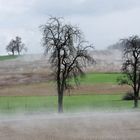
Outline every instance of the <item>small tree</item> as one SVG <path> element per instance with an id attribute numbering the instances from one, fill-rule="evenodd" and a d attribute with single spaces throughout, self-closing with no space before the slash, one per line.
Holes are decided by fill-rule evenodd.
<path id="1" fill-rule="evenodd" d="M 16 48 L 16 44 L 15 40 L 12 39 L 8 45 L 6 46 L 6 50 L 7 52 L 11 52 L 13 56 L 14 54 L 15 56 Z"/>
<path id="2" fill-rule="evenodd" d="M 128 39 L 124 39 L 121 41 L 124 46 L 123 55 L 123 60 L 122 71 L 124 75 L 119 81 L 120 81 L 120 84 L 127 84 L 131 86 L 133 90 L 134 96 L 134 107 L 137 108 L 138 106 L 139 93 L 140 87 L 140 38 L 137 36 L 134 36 L 130 37 Z"/>
<path id="3" fill-rule="evenodd" d="M 21 38 L 17 36 L 15 40 L 13 39 L 11 40 L 9 44 L 8 44 L 6 48 L 7 52 L 12 52 L 13 56 L 15 53 L 16 52 L 17 52 L 19 56 L 22 51 L 27 51 L 27 48 L 26 48 L 24 43 L 22 43 Z"/>
<path id="4" fill-rule="evenodd" d="M 77 85 L 78 83 L 78 75 L 82 76 L 84 74 L 83 69 L 84 66 L 86 66 L 87 62 L 93 62 L 93 58 L 88 54 L 88 48 L 92 48 L 92 46 L 87 44 L 83 39 L 81 31 L 76 27 L 73 26 L 69 24 L 65 24 L 63 23 L 61 18 L 59 18 L 51 17 L 47 23 L 47 24 L 41 26 L 41 28 L 43 32 L 43 45 L 45 48 L 45 53 L 49 53 L 50 55 L 50 59 L 49 59 L 51 64 L 54 77 L 54 78 L 57 82 L 58 102 L 58 111 L 59 113 L 63 112 L 63 98 L 64 92 L 65 90 L 70 88 L 71 87 L 70 83 L 70 79 L 73 77 Z"/>
<path id="5" fill-rule="evenodd" d="M 19 56 L 20 54 L 23 50 L 26 51 L 25 45 L 26 44 L 22 43 L 21 39 L 22 38 L 17 36 L 15 41 L 16 43 L 16 50 Z"/>

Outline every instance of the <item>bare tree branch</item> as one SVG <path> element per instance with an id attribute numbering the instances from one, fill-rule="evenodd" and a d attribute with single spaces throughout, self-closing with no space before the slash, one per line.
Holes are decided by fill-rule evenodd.
<path id="1" fill-rule="evenodd" d="M 134 93 L 135 100 L 134 101 L 134 107 L 137 107 L 138 105 L 138 99 L 140 87 L 140 38 L 137 36 L 131 36 L 130 38 L 121 40 L 121 42 L 124 47 L 123 63 L 122 68 L 122 72 L 126 75 L 127 79 L 125 79 L 125 82 L 127 84 L 131 85 L 133 89 Z M 122 79 L 120 80 L 124 80 L 124 78 Z"/>
<path id="2" fill-rule="evenodd" d="M 62 22 L 62 18 L 51 17 L 47 23 L 47 24 L 40 26 L 43 34 L 43 45 L 45 49 L 45 53 L 49 53 L 50 55 L 49 61 L 50 61 L 52 67 L 53 73 L 54 76 L 55 74 L 55 80 L 57 81 L 58 101 L 58 111 L 61 112 L 63 111 L 62 105 L 63 101 L 63 95 L 65 90 L 71 88 L 70 81 L 73 77 L 77 85 L 78 81 L 78 76 L 82 75 L 84 74 L 83 67 L 85 67 L 87 63 L 92 62 L 94 62 L 94 59 L 90 56 L 88 52 L 89 48 L 93 50 L 93 45 L 88 45 L 88 42 L 83 39 L 82 31 L 78 28 L 69 24 L 66 24 Z"/>

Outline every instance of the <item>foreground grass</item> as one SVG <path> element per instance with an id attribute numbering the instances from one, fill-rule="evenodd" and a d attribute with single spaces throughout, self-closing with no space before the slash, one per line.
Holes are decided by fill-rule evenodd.
<path id="1" fill-rule="evenodd" d="M 13 56 L 14 55 L 7 55 L 3 56 L 0 56 L 0 61 L 9 60 L 10 59 L 14 59 L 18 57 L 17 55 Z"/>
<path id="2" fill-rule="evenodd" d="M 114 110 L 127 109 L 131 109 L 133 106 L 133 102 L 131 101 L 121 101 L 122 95 L 80 95 L 78 96 L 65 96 L 64 99 L 64 111 L 67 112 L 81 111 L 92 110 Z M 39 111 L 52 112 L 57 112 L 57 96 L 37 96 L 25 97 L 21 97 L 17 96 L 19 97 L 0 97 L 0 112 L 3 113 L 10 113 L 19 111 L 24 112 L 35 112 Z"/>

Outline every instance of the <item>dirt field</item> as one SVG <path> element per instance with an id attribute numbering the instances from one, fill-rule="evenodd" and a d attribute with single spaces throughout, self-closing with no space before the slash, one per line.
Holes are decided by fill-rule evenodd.
<path id="1" fill-rule="evenodd" d="M 25 96 L 56 95 L 56 91 L 55 86 L 47 83 L 45 83 L 49 81 L 53 78 L 50 75 L 50 66 L 48 62 L 48 59 L 46 58 L 42 55 L 26 55 L 28 56 L 23 56 L 16 59 L 8 60 L 4 61 L 0 61 L 0 96 Z M 87 86 L 82 85 L 77 88 L 74 89 L 70 94 L 72 95 L 76 93 L 81 94 L 101 94 L 124 93 L 130 90 L 131 89 L 127 86 L 123 86 L 106 84 L 97 84 L 93 85 L 85 85 Z M 108 52 L 96 52 L 92 54 L 96 56 L 94 56 L 98 63 L 94 66 L 94 71 L 103 71 L 101 70 L 108 71 L 118 71 L 118 68 L 120 68 L 120 62 L 119 57 L 115 56 L 113 59 L 113 54 L 112 54 Z M 89 71 L 93 70 L 93 66 L 92 66 L 88 68 L 88 72 Z M 66 93 L 67 96 L 70 93 Z M 112 66 L 113 70 L 111 68 Z"/>
<path id="2" fill-rule="evenodd" d="M 27 84 L 39 82 L 42 82 L 50 80 L 50 76 L 49 75 L 51 70 L 50 69 L 50 65 L 48 61 L 48 58 L 42 55 L 24 55 L 26 56 L 21 56 L 15 59 L 10 60 L 0 61 L 0 87 L 7 86 L 15 85 L 20 84 Z M 96 51 L 92 54 L 95 59 L 96 63 L 93 65 L 88 66 L 87 71 L 106 72 L 116 72 L 120 71 L 121 61 L 121 56 L 118 52 L 114 52 L 102 51 Z"/>
<path id="3" fill-rule="evenodd" d="M 23 116 L 13 117 L 9 119 L 7 118 L 1 118 L 0 123 L 0 140 L 140 140 L 140 113 L 138 112 L 129 112 L 125 111 L 127 112 L 114 113 L 110 113 L 108 112 L 104 113 L 102 112 L 86 113 L 67 115 L 59 115 L 55 114 L 49 115 L 45 115 Z"/>
<path id="4" fill-rule="evenodd" d="M 8 86 L 4 86 L 0 88 L 0 96 L 44 96 L 53 95 L 57 95 L 56 88 L 54 84 L 42 83 L 33 83 L 35 84 L 20 85 Z M 72 95 L 79 94 L 77 95 L 86 94 L 92 95 L 95 94 L 114 94 L 127 93 L 125 92 L 130 91 L 130 87 L 128 86 L 123 86 L 107 84 L 97 84 L 95 85 L 80 85 L 79 87 L 75 87 L 75 88 L 70 91 L 72 92 L 66 92 L 65 95 Z"/>

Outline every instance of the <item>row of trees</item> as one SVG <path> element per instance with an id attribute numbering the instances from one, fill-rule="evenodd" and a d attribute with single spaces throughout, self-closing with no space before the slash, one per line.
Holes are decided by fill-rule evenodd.
<path id="1" fill-rule="evenodd" d="M 85 40 L 81 31 L 79 28 L 70 24 L 65 24 L 62 18 L 51 17 L 45 25 L 40 26 L 42 32 L 43 38 L 42 38 L 44 49 L 45 47 L 45 54 L 49 54 L 50 57 L 49 62 L 51 63 L 52 71 L 52 75 L 54 76 L 54 80 L 57 82 L 58 104 L 58 111 L 59 113 L 63 112 L 63 98 L 64 92 L 72 87 L 72 86 L 70 81 L 73 77 L 76 84 L 80 83 L 79 82 L 78 77 L 84 75 L 84 66 L 85 68 L 88 64 L 92 64 L 95 62 L 93 58 L 89 53 L 93 48 L 93 46 L 86 41 Z M 134 96 L 134 107 L 138 107 L 138 101 L 140 86 L 140 38 L 137 36 L 132 36 L 132 37 L 125 39 L 121 40 L 119 43 L 123 48 L 123 61 L 122 70 L 123 76 L 119 79 L 119 83 L 122 84 L 127 84 L 131 86 L 133 90 Z M 20 37 L 16 37 L 16 39 L 11 41 L 6 48 L 7 52 L 12 52 L 13 56 L 14 55 L 16 51 L 20 55 L 21 51 L 26 50 L 25 46 L 22 42 Z"/>
<path id="2" fill-rule="evenodd" d="M 26 49 L 24 42 L 23 44 L 20 36 L 19 38 L 18 36 L 14 39 L 12 39 L 6 47 L 6 51 L 9 53 L 13 53 L 11 54 L 13 55 L 17 54 L 20 55 L 22 51 L 27 51 L 27 47 Z"/>
<path id="3" fill-rule="evenodd" d="M 71 78 L 74 78 L 76 85 L 79 81 L 78 80 L 78 76 L 80 76 L 84 75 L 84 71 L 83 70 L 87 65 L 88 64 L 93 64 L 94 60 L 92 56 L 88 53 L 93 47 L 94 46 L 90 45 L 84 40 L 83 35 L 80 29 L 76 27 L 69 24 L 64 24 L 60 18 L 50 18 L 47 24 L 41 26 L 41 28 L 43 35 L 43 45 L 45 49 L 45 53 L 50 54 L 50 61 L 52 68 L 54 78 L 57 82 L 58 102 L 58 112 L 63 112 L 63 97 L 65 90 L 70 89 L 72 85 L 70 83 Z M 119 42 L 123 47 L 123 62 L 122 69 L 123 77 L 120 78 L 119 81 L 122 84 L 127 84 L 131 86 L 132 86 L 133 91 L 135 99 L 134 100 L 134 107 L 138 107 L 138 101 L 140 86 L 140 38 L 137 36 L 132 36 L 132 37 L 125 39 L 124 39 Z"/>

